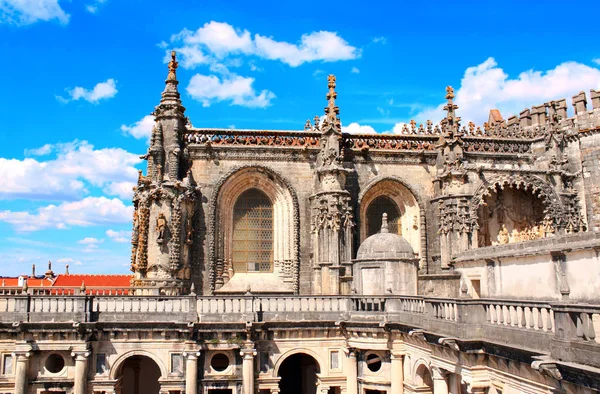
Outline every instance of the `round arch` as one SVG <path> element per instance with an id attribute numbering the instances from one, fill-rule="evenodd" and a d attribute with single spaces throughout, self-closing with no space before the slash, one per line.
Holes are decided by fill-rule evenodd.
<path id="1" fill-rule="evenodd" d="M 418 359 L 415 363 L 413 369 L 412 380 L 414 385 L 423 386 L 429 386 L 433 389 L 433 384 L 429 381 L 428 382 L 427 375 L 431 381 L 432 375 L 431 371 L 430 364 L 423 359 Z"/>
<path id="2" fill-rule="evenodd" d="M 285 360 L 291 356 L 298 354 L 305 354 L 312 357 L 317 363 L 318 369 L 322 372 L 321 365 L 324 365 L 318 354 L 309 349 L 301 348 L 299 349 L 293 349 L 286 352 L 280 355 L 280 356 L 275 363 L 273 370 L 273 377 L 279 376 L 279 370 L 282 364 Z"/>
<path id="3" fill-rule="evenodd" d="M 401 178 L 394 176 L 383 176 L 372 179 L 360 192 L 358 198 L 358 214 L 360 241 L 361 244 L 367 237 L 366 218 L 366 214 L 370 204 L 378 198 L 383 196 L 388 198 L 394 202 L 400 211 L 401 217 L 399 225 L 403 226 L 402 235 L 411 245 L 414 251 L 418 253 L 421 260 L 421 268 L 427 260 L 426 229 L 426 221 L 424 205 L 422 200 L 417 192 Z"/>
<path id="4" fill-rule="evenodd" d="M 131 357 L 136 356 L 142 356 L 147 357 L 154 361 L 159 368 L 160 369 L 161 377 L 166 377 L 168 373 L 166 367 L 160 358 L 156 355 L 150 352 L 143 350 L 132 350 L 127 352 L 120 355 L 111 366 L 109 375 L 111 380 L 116 380 L 124 363 Z"/>
<path id="5" fill-rule="evenodd" d="M 290 183 L 279 173 L 265 166 L 252 165 L 234 167 L 219 179 L 214 188 L 209 203 L 208 240 L 208 262 L 210 280 L 209 282 L 211 295 L 219 287 L 223 285 L 224 278 L 218 276 L 218 271 L 224 271 L 223 267 L 217 268 L 217 263 L 228 264 L 231 258 L 231 242 L 233 221 L 232 214 L 232 208 L 240 195 L 246 191 L 253 188 L 258 189 L 267 196 L 273 205 L 273 222 L 274 228 L 273 251 L 273 262 L 276 269 L 285 264 L 290 265 L 289 269 L 280 269 L 277 275 L 296 275 L 293 281 L 294 285 L 293 291 L 298 293 L 299 235 L 299 207 L 297 195 Z"/>

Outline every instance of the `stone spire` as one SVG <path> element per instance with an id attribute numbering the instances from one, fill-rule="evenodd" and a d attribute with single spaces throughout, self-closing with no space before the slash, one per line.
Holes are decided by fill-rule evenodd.
<path id="1" fill-rule="evenodd" d="M 383 213 L 382 216 L 382 223 L 380 231 L 380 233 L 389 233 L 389 230 L 387 217 L 387 213 Z"/>
<path id="2" fill-rule="evenodd" d="M 447 112 L 447 116 L 442 122 L 442 126 L 444 133 L 453 135 L 458 133 L 460 124 L 460 117 L 457 117 L 455 110 L 459 108 L 453 101 L 454 97 L 454 90 L 450 85 L 446 89 L 446 97 L 447 103 L 443 109 Z"/>
<path id="3" fill-rule="evenodd" d="M 328 88 L 329 90 L 326 96 L 328 103 L 327 107 L 325 107 L 325 115 L 326 115 L 323 126 L 324 131 L 329 126 L 333 127 L 336 132 L 341 133 L 341 128 L 339 116 L 339 108 L 336 104 L 335 101 L 337 97 L 337 92 L 335 91 L 336 85 L 336 79 L 335 75 L 331 74 L 327 76 L 328 82 Z"/>
<path id="4" fill-rule="evenodd" d="M 178 63 L 176 59 L 176 51 L 171 51 L 171 59 L 168 65 L 169 71 L 165 82 L 166 86 L 162 94 L 160 105 L 156 108 L 157 112 L 154 114 L 158 117 L 162 114 L 158 111 L 161 106 L 172 106 L 172 109 L 176 111 L 173 115 L 182 115 L 185 110 L 181 105 L 180 95 L 178 91 L 178 82 L 176 74 L 176 71 L 178 67 Z"/>

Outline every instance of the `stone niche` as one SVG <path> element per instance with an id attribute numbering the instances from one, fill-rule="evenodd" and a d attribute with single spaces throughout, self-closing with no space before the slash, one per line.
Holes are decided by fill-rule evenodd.
<path id="1" fill-rule="evenodd" d="M 417 295 L 417 276 L 419 259 L 415 257 L 414 251 L 408 241 L 401 236 L 388 231 L 387 215 L 383 214 L 381 231 L 369 237 L 362 243 L 357 253 L 357 257 L 353 262 L 353 272 L 354 290 L 361 295 L 382 295 L 386 294 L 409 295 Z"/>

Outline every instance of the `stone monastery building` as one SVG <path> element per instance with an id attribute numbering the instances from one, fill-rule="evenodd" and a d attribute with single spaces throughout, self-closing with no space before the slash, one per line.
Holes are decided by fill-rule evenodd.
<path id="1" fill-rule="evenodd" d="M 135 187 L 130 279 L 60 276 L 22 278 L 0 286 L 0 393 L 29 394 L 231 394 L 590 393 L 600 391 L 600 93 L 592 90 L 589 104 L 584 91 L 572 98 L 573 116 L 569 117 L 565 98 L 535 106 L 505 120 L 496 109 L 484 125 L 461 125 L 451 86 L 446 89 L 446 117 L 438 123 L 407 124 L 401 134 L 343 134 L 338 113 L 335 76 L 329 75 L 324 120 L 309 121 L 299 131 L 206 129 L 193 126 L 180 100 L 174 52 L 162 98 L 154 113 L 156 121 L 146 156 L 147 170 Z"/>

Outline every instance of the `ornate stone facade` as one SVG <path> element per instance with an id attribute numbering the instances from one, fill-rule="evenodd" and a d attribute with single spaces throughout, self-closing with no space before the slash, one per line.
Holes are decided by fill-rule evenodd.
<path id="1" fill-rule="evenodd" d="M 192 127 L 178 93 L 177 62 L 173 52 L 148 151 L 146 176 L 140 173 L 134 196 L 130 287 L 115 289 L 28 287 L 26 279 L 20 286 L 0 286 L 0 393 L 167 393 L 206 394 L 235 393 L 369 394 L 374 393 L 588 393 L 600 390 L 600 281 L 600 93 L 591 91 L 591 109 L 583 92 L 573 97 L 574 117 L 568 117 L 566 99 L 532 107 L 505 121 L 495 109 L 486 125 L 462 124 L 451 86 L 446 89 L 446 117 L 439 122 L 409 123 L 396 135 L 343 133 L 339 114 L 335 76 L 329 76 L 325 114 L 296 131 L 207 129 Z"/>

